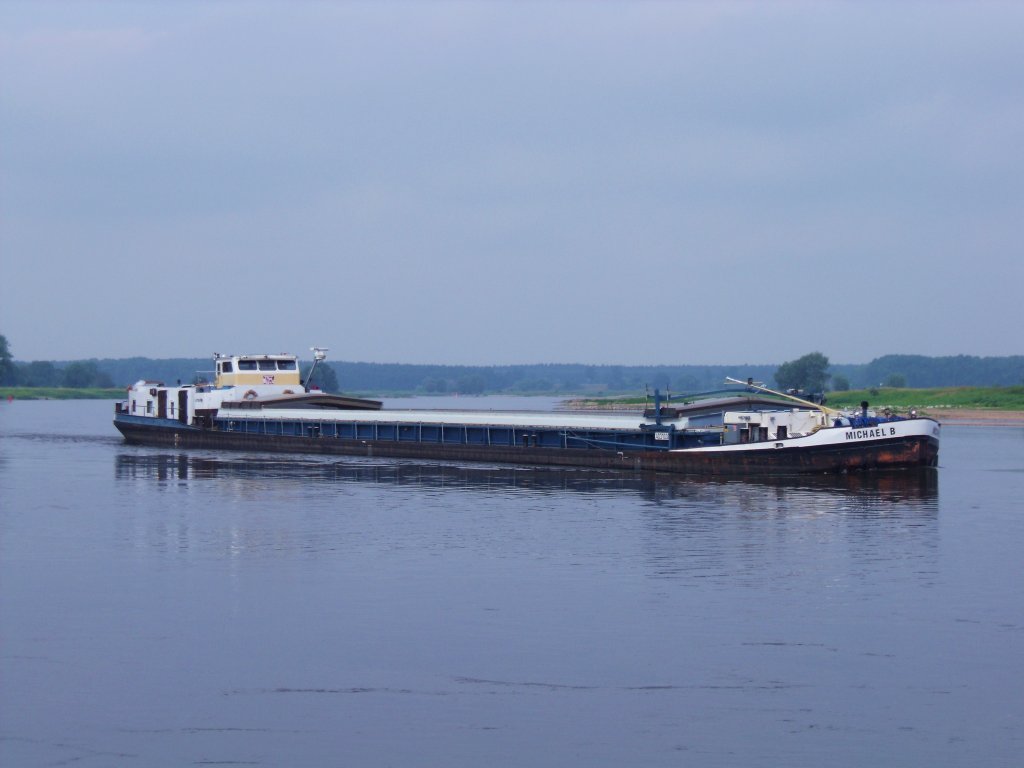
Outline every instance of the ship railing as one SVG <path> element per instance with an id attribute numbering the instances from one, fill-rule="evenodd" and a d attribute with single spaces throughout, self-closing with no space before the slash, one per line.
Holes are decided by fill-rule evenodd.
<path id="1" fill-rule="evenodd" d="M 263 435 L 348 439 L 382 442 L 436 443 L 467 446 L 480 445 L 562 448 L 582 447 L 610 451 L 634 450 L 667 451 L 677 447 L 667 440 L 665 445 L 637 440 L 632 430 L 624 430 L 621 439 L 614 439 L 611 432 L 604 434 L 558 429 L 549 431 L 532 427 L 510 427 L 502 425 L 480 425 L 377 422 L 368 424 L 355 420 L 327 420 L 283 417 L 257 418 L 236 417 L 222 413 L 209 425 L 214 429 L 230 432 L 246 432 Z M 687 430 L 687 434 L 716 435 L 721 443 L 722 429 Z"/>
<path id="2" fill-rule="evenodd" d="M 850 424 L 835 424 L 832 426 L 847 426 L 857 428 L 865 428 L 877 426 L 882 424 L 905 421 L 906 417 L 894 415 L 888 416 L 858 416 L 846 417 Z"/>

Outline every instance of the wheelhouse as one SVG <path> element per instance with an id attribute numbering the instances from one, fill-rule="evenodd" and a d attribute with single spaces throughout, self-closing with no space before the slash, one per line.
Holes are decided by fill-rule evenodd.
<path id="1" fill-rule="evenodd" d="M 267 355 L 224 355 L 216 354 L 215 359 L 215 384 L 216 388 L 264 386 L 271 385 L 300 387 L 300 372 L 297 357 L 289 354 Z"/>

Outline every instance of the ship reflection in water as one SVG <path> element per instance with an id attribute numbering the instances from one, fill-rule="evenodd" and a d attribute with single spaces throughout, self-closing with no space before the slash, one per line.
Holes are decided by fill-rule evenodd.
<path id="1" fill-rule="evenodd" d="M 932 468 L 831 475 L 795 475 L 751 478 L 690 476 L 567 468 L 465 465 L 395 460 L 269 458 L 265 457 L 214 458 L 182 453 L 122 453 L 117 456 L 115 471 L 117 480 L 173 481 L 208 480 L 253 481 L 305 485 L 312 483 L 323 492 L 331 483 L 415 487 L 434 489 L 540 494 L 625 494 L 656 502 L 678 499 L 725 502 L 757 493 L 779 499 L 817 497 L 822 511 L 899 503 L 923 512 L 937 510 L 938 476 Z"/>
<path id="2" fill-rule="evenodd" d="M 380 459 L 282 458 L 253 455 L 222 457 L 189 453 L 120 452 L 115 461 L 117 483 L 133 485 L 148 505 L 134 513 L 126 535 L 133 549 L 183 556 L 198 552 L 238 558 L 287 558 L 344 553 L 349 557 L 386 557 L 395 552 L 419 552 L 421 567 L 434 568 L 434 556 L 469 551 L 512 562 L 613 563 L 628 570 L 637 567 L 650 578 L 707 579 L 735 586 L 747 578 L 789 578 L 792 569 L 855 570 L 870 562 L 923 557 L 922 571 L 927 571 L 938 541 L 938 486 L 936 472 L 931 469 L 746 480 L 596 470 L 448 464 Z"/>

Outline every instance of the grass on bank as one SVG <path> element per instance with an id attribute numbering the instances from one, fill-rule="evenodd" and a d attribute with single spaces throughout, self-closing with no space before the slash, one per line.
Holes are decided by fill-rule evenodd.
<path id="1" fill-rule="evenodd" d="M 830 392 L 827 396 L 828 405 L 835 407 L 857 407 L 861 401 L 867 400 L 873 408 L 886 406 L 903 409 L 909 408 L 928 409 L 956 408 L 1007 410 L 1024 410 L 1024 386 L 1007 387 L 952 387 L 921 389 L 895 388 L 875 388 L 867 390 L 853 390 L 846 392 Z"/>
<path id="2" fill-rule="evenodd" d="M 914 389 L 908 388 L 878 388 L 827 393 L 827 405 L 837 409 L 857 408 L 862 401 L 868 401 L 873 410 L 888 407 L 901 410 L 957 408 L 1017 411 L 1024 410 L 1024 386 L 1007 387 L 951 387 Z M 640 406 L 652 402 L 642 397 L 623 397 L 619 398 L 591 398 L 574 400 L 574 404 L 584 407 L 613 409 L 631 406 Z"/>
<path id="3" fill-rule="evenodd" d="M 59 400 L 82 399 L 121 399 L 125 397 L 125 390 L 121 388 L 77 388 L 55 387 L 0 387 L 0 399 L 6 400 L 12 397 L 18 400 Z"/>

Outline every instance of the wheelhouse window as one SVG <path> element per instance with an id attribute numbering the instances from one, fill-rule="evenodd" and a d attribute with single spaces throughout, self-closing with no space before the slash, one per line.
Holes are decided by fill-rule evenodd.
<path id="1" fill-rule="evenodd" d="M 271 360 L 262 360 L 258 362 L 259 370 L 264 371 L 272 371 L 276 370 L 275 361 Z"/>
<path id="2" fill-rule="evenodd" d="M 256 361 L 250 360 L 240 360 L 238 366 L 240 371 L 252 371 L 257 370 L 257 365 Z"/>
<path id="3" fill-rule="evenodd" d="M 278 370 L 296 370 L 296 362 L 293 360 L 277 360 Z"/>
<path id="4" fill-rule="evenodd" d="M 222 363 L 222 373 L 233 373 L 233 365 L 231 361 L 226 361 Z"/>

